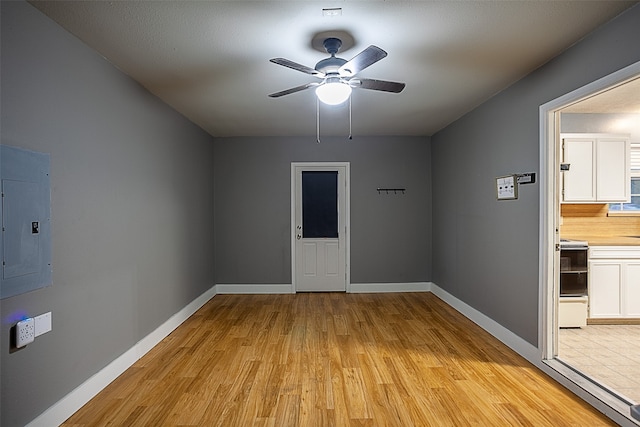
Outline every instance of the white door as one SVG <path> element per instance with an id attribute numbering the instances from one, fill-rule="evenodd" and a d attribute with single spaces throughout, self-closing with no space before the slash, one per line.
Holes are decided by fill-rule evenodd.
<path id="1" fill-rule="evenodd" d="M 293 244 L 292 255 L 292 263 L 294 286 L 295 291 L 314 291 L 318 292 L 339 291 L 346 291 L 347 276 L 348 210 L 348 163 L 315 163 L 311 164 L 296 163 L 292 165 L 293 196 L 292 207 L 292 240 Z"/>

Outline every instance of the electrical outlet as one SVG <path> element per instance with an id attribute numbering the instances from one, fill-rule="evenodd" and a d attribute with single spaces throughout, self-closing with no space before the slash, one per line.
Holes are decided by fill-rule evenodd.
<path id="1" fill-rule="evenodd" d="M 31 343 L 35 340 L 35 322 L 33 318 L 29 318 L 21 321 L 17 323 L 16 328 L 16 347 L 19 348 L 23 347 Z"/>

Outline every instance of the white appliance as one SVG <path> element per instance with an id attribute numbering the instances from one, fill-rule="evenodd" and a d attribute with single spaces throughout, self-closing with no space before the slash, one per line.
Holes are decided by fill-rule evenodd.
<path id="1" fill-rule="evenodd" d="M 558 312 L 558 326 L 561 328 L 574 328 L 586 326 L 588 307 L 588 242 L 584 241 L 561 239 L 560 246 L 560 282 Z"/>
<path id="2" fill-rule="evenodd" d="M 579 297 L 560 297 L 558 311 L 558 326 L 561 328 L 577 328 L 586 326 L 588 300 L 588 296 L 581 296 Z"/>

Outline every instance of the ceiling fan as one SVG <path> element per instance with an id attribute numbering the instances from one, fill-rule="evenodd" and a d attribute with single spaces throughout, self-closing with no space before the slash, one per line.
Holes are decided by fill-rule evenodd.
<path id="1" fill-rule="evenodd" d="M 275 98 L 294 93 L 315 87 L 317 96 L 320 101 L 330 105 L 337 105 L 343 103 L 350 97 L 352 88 L 359 88 L 396 93 L 400 92 L 406 87 L 404 83 L 355 77 L 356 74 L 387 56 L 387 52 L 376 46 L 372 45 L 368 47 L 348 61 L 335 56 L 342 45 L 342 41 L 337 38 L 328 38 L 324 40 L 323 45 L 330 57 L 320 61 L 312 68 L 297 63 L 283 58 L 274 58 L 269 61 L 319 78 L 321 82 L 313 82 L 278 92 L 270 94 L 269 97 Z"/>

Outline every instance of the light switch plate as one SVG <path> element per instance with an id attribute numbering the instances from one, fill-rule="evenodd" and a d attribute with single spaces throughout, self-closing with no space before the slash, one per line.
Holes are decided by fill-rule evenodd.
<path id="1" fill-rule="evenodd" d="M 496 177 L 496 190 L 497 200 L 510 200 L 517 199 L 518 195 L 518 191 L 517 178 L 515 175 L 506 175 L 508 176 Z"/>
<path id="2" fill-rule="evenodd" d="M 35 337 L 37 337 L 52 330 L 52 319 L 51 312 L 48 312 L 41 315 L 34 317 L 34 325 Z"/>

